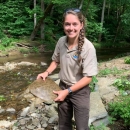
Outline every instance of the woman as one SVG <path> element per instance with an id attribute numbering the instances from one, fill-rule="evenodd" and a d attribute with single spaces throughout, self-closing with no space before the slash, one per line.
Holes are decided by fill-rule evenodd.
<path id="1" fill-rule="evenodd" d="M 84 25 L 85 27 L 85 19 L 80 10 L 78 9 L 69 9 L 64 13 L 63 18 L 63 26 L 66 36 L 61 37 L 58 41 L 53 54 L 51 63 L 47 70 L 45 72 L 38 75 L 36 79 L 41 78 L 44 80 L 51 73 L 55 70 L 59 63 L 60 65 L 60 70 L 59 75 L 60 81 L 59 86 L 60 86 L 62 90 L 60 91 L 54 91 L 55 94 L 57 94 L 57 98 L 54 100 L 57 102 L 61 102 L 58 104 L 59 126 L 59 130 L 72 130 L 72 120 L 73 114 L 74 112 L 74 116 L 76 125 L 76 130 L 89 130 L 88 124 L 89 116 L 89 110 L 90 90 L 89 85 L 91 81 L 93 76 L 97 74 L 97 61 L 95 49 L 91 42 L 85 38 Z"/>

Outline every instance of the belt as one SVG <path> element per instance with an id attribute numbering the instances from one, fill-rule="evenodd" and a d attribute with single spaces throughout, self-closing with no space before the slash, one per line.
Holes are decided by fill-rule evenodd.
<path id="1" fill-rule="evenodd" d="M 68 85 L 66 84 L 62 81 L 60 81 L 61 87 L 63 90 L 66 89 L 68 89 L 69 93 L 69 95 L 73 94 L 71 89 L 69 88 L 73 85 Z"/>
<path id="2" fill-rule="evenodd" d="M 62 81 L 60 79 L 61 85 L 62 83 L 64 87 L 65 85 L 65 88 L 68 88 L 72 86 L 73 85 L 68 85 Z"/>

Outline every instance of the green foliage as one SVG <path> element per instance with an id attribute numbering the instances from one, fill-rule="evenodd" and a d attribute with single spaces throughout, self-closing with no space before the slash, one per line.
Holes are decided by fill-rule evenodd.
<path id="1" fill-rule="evenodd" d="M 28 6 L 28 2 L 23 1 L 25 0 L 19 0 L 21 1 L 14 0 L 16 1 L 9 1 L 4 3 L 0 3 L 1 10 L 0 13 L 1 18 L 0 16 L 1 25 L 0 26 L 5 30 L 7 35 L 19 36 L 23 35 L 30 34 L 31 30 L 32 32 L 33 23 L 29 17 L 25 9 L 26 6 Z"/>
<path id="2" fill-rule="evenodd" d="M 127 9 L 125 13 L 121 15 L 121 19 L 123 28 L 122 33 L 124 34 L 123 37 L 123 38 L 126 37 L 124 38 L 129 38 L 130 30 L 130 24 L 129 26 L 130 20 L 130 14 L 128 10 Z"/>
<path id="3" fill-rule="evenodd" d="M 95 75 L 94 77 L 93 75 L 92 80 L 90 84 L 90 86 L 91 92 L 95 91 L 96 88 L 95 88 L 98 81 Z"/>
<path id="4" fill-rule="evenodd" d="M 130 64 L 130 57 L 128 57 L 124 59 L 124 61 L 126 64 Z"/>
<path id="5" fill-rule="evenodd" d="M 115 86 L 120 90 L 130 90 L 130 81 L 129 81 L 124 77 L 120 78 L 122 79 L 116 79 L 113 84 Z"/>
<path id="6" fill-rule="evenodd" d="M 38 47 L 34 46 L 30 49 L 26 48 L 21 48 L 20 51 L 23 55 L 24 53 L 25 58 L 27 55 L 25 54 L 34 53 L 39 53 L 39 51 Z"/>
<path id="7" fill-rule="evenodd" d="M 114 124 L 116 120 L 116 118 L 108 116 L 110 117 L 108 117 L 109 123 L 110 124 Z"/>
<path id="8" fill-rule="evenodd" d="M 39 51 L 39 49 L 38 48 L 34 46 L 32 49 L 33 52 L 38 53 Z"/>
<path id="9" fill-rule="evenodd" d="M 115 66 L 114 68 L 110 69 L 109 68 L 105 68 L 105 69 L 100 71 L 98 74 L 98 76 L 105 76 L 109 74 L 114 74 L 112 75 L 119 74 L 123 71 L 117 69 Z"/>
<path id="10" fill-rule="evenodd" d="M 89 39 L 92 41 L 96 42 L 99 40 L 97 38 L 100 33 L 104 34 L 103 33 L 105 32 L 104 28 L 102 28 L 101 24 L 96 22 L 91 22 L 87 21 L 86 35 L 88 38 Z"/>
<path id="11" fill-rule="evenodd" d="M 5 101 L 7 99 L 3 96 L 5 95 L 0 95 L 0 102 L 3 101 Z"/>
<path id="12" fill-rule="evenodd" d="M 4 38 L 1 38 L 0 50 L 4 51 L 6 49 L 4 48 L 8 48 L 12 46 L 13 46 L 13 42 L 12 44 L 13 39 L 6 37 L 2 37 Z"/>
<path id="13" fill-rule="evenodd" d="M 118 119 L 122 119 L 122 120 L 126 126 L 129 126 L 130 124 L 129 125 L 130 119 L 130 96 L 124 96 L 126 97 L 121 97 L 118 101 L 114 102 L 110 102 L 108 106 L 110 116 L 111 116 L 117 119 L 118 121 Z"/>
<path id="14" fill-rule="evenodd" d="M 3 32 L 1 27 L 0 30 L 0 39 L 1 39 L 6 36 Z"/>
<path id="15" fill-rule="evenodd" d="M 103 124 L 98 125 L 100 126 L 95 127 L 92 125 L 90 126 L 90 130 L 106 130 L 106 126 Z"/>
<path id="16" fill-rule="evenodd" d="M 21 48 L 20 51 L 22 54 L 29 54 L 30 53 L 29 49 L 23 48 Z"/>
<path id="17" fill-rule="evenodd" d="M 1 51 L 5 51 L 6 50 L 4 46 L 0 44 L 0 49 Z"/>
<path id="18" fill-rule="evenodd" d="M 98 40 L 98 36 L 101 32 L 102 34 L 102 42 L 106 42 L 105 46 L 117 47 L 120 46 L 117 41 L 113 44 L 112 40 L 124 42 L 126 40 L 130 41 L 130 36 L 129 38 L 130 30 L 130 19 L 129 15 L 130 15 L 129 11 L 130 7 L 128 6 L 129 1 L 122 1 L 124 2 L 116 1 L 106 1 L 105 12 L 104 22 L 102 26 L 101 23 L 101 17 L 102 7 L 103 1 L 93 1 L 85 0 L 87 1 L 83 1 L 82 9 L 81 10 L 85 16 L 87 20 L 87 26 L 85 27 L 86 31 L 86 34 L 87 38 L 93 42 L 97 42 Z M 1 20 L 0 29 L 0 39 L 4 37 L 5 34 L 8 37 L 13 37 L 18 38 L 22 36 L 30 36 L 34 28 L 34 13 L 36 13 L 37 19 L 37 24 L 43 15 L 44 17 L 44 11 L 42 11 L 41 6 L 41 1 L 37 1 L 36 9 L 35 7 L 34 9 L 33 1 L 17 0 L 12 0 L 14 1 L 8 0 L 10 1 L 5 1 L 0 3 L 1 10 L 0 11 L 0 22 Z M 55 4 L 54 5 L 53 8 L 50 13 L 48 13 L 46 17 L 43 22 L 44 22 L 45 26 L 44 27 L 44 35 L 43 44 L 49 45 L 48 49 L 52 48 L 53 50 L 57 40 L 60 36 L 64 35 L 62 24 L 62 17 L 65 10 L 69 8 L 79 8 L 81 4 L 81 1 L 72 0 L 68 2 L 69 1 L 53 0 L 44 0 L 44 4 L 45 8 L 51 3 Z M 35 37 L 40 38 L 40 27 Z M 121 22 L 120 23 L 119 29 L 118 27 L 119 23 L 117 22 Z M 118 30 L 117 34 L 116 36 L 116 30 Z M 124 12 L 122 12 L 122 9 L 124 9 Z M 117 17 L 117 14 L 121 16 Z M 125 46 L 129 46 L 130 44 L 129 44 Z"/>
<path id="19" fill-rule="evenodd" d="M 2 42 L 1 45 L 4 45 L 2 46 L 7 47 L 11 45 L 12 39 L 5 37 L 6 38 L 2 38 Z"/>

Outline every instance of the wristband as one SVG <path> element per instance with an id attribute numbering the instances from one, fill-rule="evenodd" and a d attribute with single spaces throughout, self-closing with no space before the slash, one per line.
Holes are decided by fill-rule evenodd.
<path id="1" fill-rule="evenodd" d="M 73 93 L 72 92 L 72 91 L 69 87 L 68 90 L 69 94 Z"/>
<path id="2" fill-rule="evenodd" d="M 47 71 L 44 71 L 48 73 L 48 76 L 50 74 L 49 71 L 45 70 Z"/>

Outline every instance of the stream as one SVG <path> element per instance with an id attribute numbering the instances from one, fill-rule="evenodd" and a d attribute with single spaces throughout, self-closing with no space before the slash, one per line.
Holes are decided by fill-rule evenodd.
<path id="1" fill-rule="evenodd" d="M 0 101 L 0 107 L 5 109 L 10 108 L 15 108 L 16 112 L 17 113 L 9 115 L 9 113 L 7 112 L 0 114 L 0 120 L 5 120 L 9 117 L 12 120 L 16 119 L 17 117 L 18 112 L 23 108 L 26 108 L 24 107 L 28 106 L 28 102 L 25 100 L 21 100 L 18 98 L 17 98 L 19 94 L 23 92 L 31 82 L 32 82 L 36 79 L 37 75 L 47 69 L 47 67 L 51 61 L 51 59 L 52 53 L 43 53 L 41 54 L 34 54 L 26 55 L 20 54 L 22 55 L 17 55 L 6 57 L 0 57 L 0 66 L 1 66 L 8 62 L 20 62 L 25 61 L 38 64 L 36 65 L 38 66 L 19 66 L 14 69 L 10 71 L 1 72 L 0 75 L 0 96 L 3 95 L 6 100 L 4 101 Z M 119 55 L 124 55 L 122 54 L 130 52 L 130 48 L 126 48 L 124 49 L 116 49 L 111 50 L 107 49 L 101 49 L 97 50 L 97 56 L 98 62 L 101 61 L 108 60 L 114 58 Z M 47 63 L 47 66 L 41 66 L 41 62 Z M 58 69 L 56 69 L 53 74 L 58 72 Z"/>

